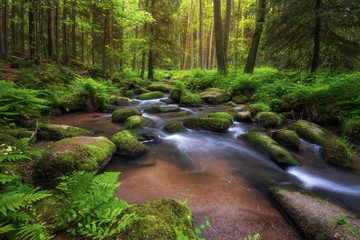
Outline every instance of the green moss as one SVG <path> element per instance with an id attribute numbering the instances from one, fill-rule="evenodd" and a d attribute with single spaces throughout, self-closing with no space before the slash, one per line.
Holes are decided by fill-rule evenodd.
<path id="1" fill-rule="evenodd" d="M 184 116 L 191 115 L 191 112 L 187 111 L 181 111 L 175 114 L 176 117 L 180 116 Z"/>
<path id="2" fill-rule="evenodd" d="M 260 125 L 266 128 L 277 128 L 281 126 L 284 121 L 284 119 L 282 115 L 271 112 L 261 112 L 257 114 L 255 119 Z"/>
<path id="3" fill-rule="evenodd" d="M 322 152 L 323 157 L 326 161 L 327 162 L 334 165 L 344 167 L 352 167 L 352 163 L 350 157 L 351 153 L 349 148 L 346 143 L 345 143 L 339 139 L 331 139 L 325 146 Z"/>
<path id="4" fill-rule="evenodd" d="M 335 136 L 333 136 L 333 135 L 318 125 L 304 120 L 299 120 L 293 124 L 288 127 L 289 130 L 293 130 L 294 131 L 301 137 L 308 141 L 313 142 L 320 145 L 325 146 L 328 141 Z"/>
<path id="5" fill-rule="evenodd" d="M 252 118 L 250 112 L 248 111 L 243 111 L 241 112 L 235 113 L 234 118 L 235 121 L 240 122 L 252 122 Z"/>
<path id="6" fill-rule="evenodd" d="M 110 99 L 109 103 L 113 105 L 116 105 L 121 106 L 126 105 L 132 102 L 132 100 L 126 97 L 119 96 L 113 95 L 114 96 L 110 96 Z"/>
<path id="7" fill-rule="evenodd" d="M 207 103 L 214 104 L 219 104 L 229 100 L 230 98 L 230 96 L 220 89 L 216 88 L 208 88 L 210 89 L 206 89 L 204 92 L 200 93 L 200 96 L 203 101 Z"/>
<path id="8" fill-rule="evenodd" d="M 23 128 L 13 128 L 15 129 L 9 128 L 0 128 L 0 134 L 6 134 L 12 136 L 16 138 L 30 138 L 32 136 L 33 132 Z"/>
<path id="9" fill-rule="evenodd" d="M 263 133 L 255 132 L 249 132 L 242 135 L 246 140 L 247 140 L 259 147 L 268 153 L 271 159 L 281 167 L 294 166 L 300 165 L 298 161 L 292 157 L 292 155 L 284 149 L 275 141 L 268 136 Z"/>
<path id="10" fill-rule="evenodd" d="M 175 88 L 171 90 L 170 93 L 169 98 L 175 102 L 176 103 L 178 103 L 182 100 L 181 99 L 183 92 L 181 89 Z"/>
<path id="11" fill-rule="evenodd" d="M 200 130 L 205 130 L 217 132 L 223 132 L 227 130 L 230 126 L 230 122 L 227 120 L 220 119 L 214 118 L 205 118 L 193 117 L 189 117 L 191 118 L 184 119 L 184 125 L 189 128 L 191 129 Z"/>
<path id="12" fill-rule="evenodd" d="M 230 101 L 225 104 L 232 107 L 236 107 L 238 105 L 232 101 Z"/>
<path id="13" fill-rule="evenodd" d="M 343 134 L 347 137 L 348 137 L 354 141 L 360 142 L 360 117 L 355 117 L 357 118 L 352 118 L 345 120 L 343 124 L 342 123 L 342 128 Z"/>
<path id="14" fill-rule="evenodd" d="M 137 95 L 137 99 L 142 100 L 148 100 L 152 99 L 163 98 L 164 96 L 164 94 L 163 93 L 159 91 L 154 91 L 156 92 L 145 93 L 138 96 Z"/>
<path id="15" fill-rule="evenodd" d="M 3 144 L 5 144 L 7 146 L 17 146 L 19 143 L 18 139 L 10 135 L 6 134 L 1 134 L 0 132 L 0 145 Z M 0 147 L 0 151 L 2 149 L 1 145 Z"/>
<path id="16" fill-rule="evenodd" d="M 119 132 L 112 137 L 111 140 L 116 145 L 117 149 L 117 154 L 123 157 L 132 158 L 137 158 L 143 155 L 147 152 L 149 148 L 136 139 L 136 138 L 131 132 L 127 130 L 122 130 L 124 131 Z"/>
<path id="17" fill-rule="evenodd" d="M 241 95 L 236 95 L 238 96 L 233 96 L 232 99 L 235 103 L 239 104 L 243 104 L 247 102 L 248 100 L 249 99 L 245 96 Z"/>
<path id="18" fill-rule="evenodd" d="M 179 107 L 163 107 L 157 106 L 153 106 L 148 108 L 144 111 L 148 113 L 159 113 L 176 112 L 180 112 L 181 110 L 181 108 Z"/>
<path id="19" fill-rule="evenodd" d="M 170 133 L 174 133 L 183 132 L 187 129 L 179 122 L 177 121 L 172 121 L 168 123 L 167 123 L 164 128 L 164 130 Z"/>
<path id="20" fill-rule="evenodd" d="M 225 112 L 217 112 L 215 113 L 210 113 L 208 116 L 208 117 L 213 118 L 221 119 L 229 121 L 231 125 L 233 123 L 233 119 L 231 115 Z"/>
<path id="21" fill-rule="evenodd" d="M 168 84 L 164 83 L 153 83 L 149 85 L 148 88 L 151 91 L 160 91 L 166 93 L 168 93 L 174 88 Z"/>
<path id="22" fill-rule="evenodd" d="M 94 132 L 90 130 L 75 127 L 64 125 L 51 124 L 48 124 L 41 126 L 38 133 L 40 137 L 40 138 L 50 140 L 59 140 L 65 138 L 80 136 L 89 136 L 94 135 Z"/>
<path id="23" fill-rule="evenodd" d="M 148 93 L 152 92 L 146 89 L 141 87 L 138 87 L 132 90 L 136 93 L 135 94 L 141 95 L 139 94 L 142 94 Z"/>
<path id="24" fill-rule="evenodd" d="M 252 116 L 256 116 L 259 112 L 269 112 L 271 110 L 270 106 L 265 103 L 259 102 L 260 103 L 251 104 L 247 107 L 249 107 L 249 110 Z"/>
<path id="25" fill-rule="evenodd" d="M 135 115 L 137 116 L 132 116 L 126 119 L 125 124 L 125 129 L 136 129 L 141 128 L 142 124 L 145 122 L 145 118 L 141 116 Z"/>
<path id="26" fill-rule="evenodd" d="M 132 108 L 124 108 L 120 109 L 121 108 L 114 110 L 112 114 L 112 121 L 115 122 L 125 122 L 125 120 L 129 117 L 137 115 L 141 116 L 142 114 L 139 110 Z"/>
<path id="27" fill-rule="evenodd" d="M 177 240 L 175 228 L 189 239 L 197 239 L 194 233 L 192 216 L 191 212 L 187 206 L 177 201 L 171 199 L 167 200 L 160 200 L 146 203 L 133 205 L 129 208 L 125 210 L 124 214 L 134 213 L 141 218 L 126 228 L 126 230 L 118 238 L 126 240 L 141 239 L 162 239 Z"/>
<path id="28" fill-rule="evenodd" d="M 133 98 L 135 94 L 135 91 L 133 90 L 125 90 L 123 93 L 124 96 L 128 98 Z"/>
<path id="29" fill-rule="evenodd" d="M 201 105 L 201 99 L 199 95 L 198 94 L 194 94 L 190 92 L 186 91 L 182 94 L 180 102 L 180 106 L 198 107 L 202 106 Z"/>
<path id="30" fill-rule="evenodd" d="M 233 112 L 238 112 L 247 111 L 247 109 L 242 107 L 232 107 L 231 110 Z"/>
<path id="31" fill-rule="evenodd" d="M 301 143 L 299 137 L 296 132 L 289 130 L 279 130 L 281 131 L 277 131 L 272 134 L 273 138 L 281 145 L 285 147 L 297 150 L 299 150 Z"/>

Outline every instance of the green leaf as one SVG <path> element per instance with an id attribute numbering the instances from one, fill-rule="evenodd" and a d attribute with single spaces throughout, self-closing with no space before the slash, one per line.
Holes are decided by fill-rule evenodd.
<path id="1" fill-rule="evenodd" d="M 206 221 L 206 227 L 207 225 L 210 229 L 211 227 L 211 226 L 209 222 L 210 221 Z"/>
<path id="2" fill-rule="evenodd" d="M 200 227 L 201 229 L 205 229 L 205 225 L 203 224 L 201 224 Z"/>
<path id="3" fill-rule="evenodd" d="M 197 234 L 202 234 L 202 231 L 198 228 L 196 228 L 195 231 Z"/>

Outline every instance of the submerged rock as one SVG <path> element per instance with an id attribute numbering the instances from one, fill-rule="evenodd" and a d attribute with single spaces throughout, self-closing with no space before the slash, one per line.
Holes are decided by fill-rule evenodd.
<path id="1" fill-rule="evenodd" d="M 234 120 L 238 122 L 252 122 L 252 120 L 251 113 L 248 111 L 241 111 L 243 112 L 239 112 L 234 115 Z"/>
<path id="2" fill-rule="evenodd" d="M 157 106 L 154 106 L 150 107 L 146 109 L 145 108 L 145 112 L 150 113 L 158 113 L 175 112 L 180 112 L 181 110 L 181 108 L 179 107 L 163 107 Z"/>
<path id="3" fill-rule="evenodd" d="M 227 120 L 205 117 L 206 118 L 196 117 L 191 117 L 183 120 L 184 124 L 187 128 L 198 130 L 205 130 L 217 132 L 223 132 L 227 130 L 230 126 L 230 122 Z"/>
<path id="4" fill-rule="evenodd" d="M 207 116 L 210 118 L 215 118 L 219 119 L 228 120 L 231 125 L 233 123 L 233 119 L 231 115 L 225 112 L 217 112 L 215 113 L 211 113 Z"/>
<path id="5" fill-rule="evenodd" d="M 168 84 L 164 83 L 153 83 L 151 84 L 147 87 L 149 89 L 147 90 L 154 91 L 160 91 L 164 93 L 168 93 L 174 88 Z"/>
<path id="6" fill-rule="evenodd" d="M 129 117 L 137 115 L 141 116 L 142 114 L 139 110 L 132 108 L 120 108 L 115 110 L 114 110 L 112 114 L 112 121 L 115 122 L 125 122 L 125 120 Z"/>
<path id="7" fill-rule="evenodd" d="M 281 167 L 295 166 L 300 165 L 298 161 L 288 152 L 283 148 L 275 141 L 265 134 L 264 133 L 256 132 L 249 132 L 242 135 L 245 139 L 249 141 L 255 145 L 259 147 L 268 153 L 271 159 Z"/>
<path id="8" fill-rule="evenodd" d="M 271 112 L 261 112 L 257 114 L 255 118 L 258 123 L 262 126 L 266 128 L 277 128 L 281 126 L 284 121 L 284 119 L 282 115 Z"/>
<path id="9" fill-rule="evenodd" d="M 230 96 L 223 91 L 217 88 L 211 88 L 207 89 L 201 93 L 200 94 L 201 99 L 205 102 L 207 103 L 214 104 L 219 104 L 229 100 L 230 98 Z"/>
<path id="10" fill-rule="evenodd" d="M 350 151 L 347 145 L 339 139 L 331 139 L 325 146 L 322 151 L 322 155 L 326 161 L 327 162 L 334 165 L 344 167 L 352 167 L 352 163 L 350 157 Z"/>
<path id="11" fill-rule="evenodd" d="M 319 198 L 313 195 L 298 191 L 284 188 L 272 188 L 271 190 L 272 197 L 279 205 L 285 213 L 301 231 L 305 236 L 306 239 L 326 240 L 333 239 L 358 239 L 358 237 L 352 235 L 350 231 L 345 228 L 347 226 L 351 226 L 356 235 L 360 233 L 360 218 L 353 213 L 345 210 L 340 207 Z M 347 218 L 346 225 L 338 226 L 334 223 L 333 218 L 342 219 L 341 215 Z"/>
<path id="12" fill-rule="evenodd" d="M 125 121 L 125 129 L 136 129 L 141 128 L 142 124 L 145 122 L 145 118 L 141 116 L 137 115 L 129 117 Z"/>
<path id="13" fill-rule="evenodd" d="M 131 132 L 127 130 L 123 130 L 114 135 L 111 139 L 111 140 L 116 146 L 117 150 L 116 152 L 119 156 L 133 159 L 136 158 L 140 157 L 146 153 L 149 149 L 149 148 L 139 141 L 136 138 Z"/>
<path id="14" fill-rule="evenodd" d="M 177 121 L 172 121 L 168 123 L 167 123 L 164 128 L 164 129 L 166 132 L 173 133 L 183 132 L 187 129 L 179 122 Z"/>
<path id="15" fill-rule="evenodd" d="M 301 142 L 297 133 L 291 130 L 279 130 L 281 131 L 276 131 L 272 133 L 272 137 L 281 145 L 288 148 L 296 150 L 299 150 L 301 143 Z"/>
<path id="16" fill-rule="evenodd" d="M 332 138 L 334 138 L 334 135 L 329 132 L 318 125 L 304 120 L 298 120 L 298 121 L 289 126 L 288 129 L 291 130 L 295 131 L 298 135 L 308 141 L 313 142 L 322 146 L 325 146 L 328 141 Z"/>
<path id="17" fill-rule="evenodd" d="M 186 205 L 178 201 L 170 199 L 163 199 L 141 204 L 135 204 L 125 210 L 124 214 L 135 213 L 138 219 L 129 226 L 122 233 L 119 239 L 129 240 L 138 239 L 178 239 L 179 233 L 185 237 L 182 239 L 197 239 L 193 230 L 193 222 L 192 213 Z"/>
<path id="18" fill-rule="evenodd" d="M 80 171 L 92 171 L 104 168 L 115 152 L 116 147 L 110 140 L 105 137 L 82 137 L 68 138 L 58 141 L 43 155 L 42 159 L 35 164 L 35 171 L 34 178 L 35 182 L 41 185 L 52 185 L 58 181 L 58 177 L 77 170 Z"/>
<path id="19" fill-rule="evenodd" d="M 110 96 L 110 100 L 109 103 L 113 105 L 122 106 L 126 105 L 132 102 L 132 101 L 134 101 L 129 98 L 120 96 L 119 96 L 114 95 Z"/>
<path id="20" fill-rule="evenodd" d="M 94 132 L 90 130 L 85 129 L 66 125 L 51 124 L 47 124 L 42 126 L 41 126 L 38 133 L 40 137 L 40 138 L 50 140 L 60 140 L 66 138 L 74 137 L 79 136 L 89 136 L 94 135 Z"/>
<path id="21" fill-rule="evenodd" d="M 137 99 L 142 100 L 148 100 L 162 98 L 164 97 L 164 94 L 163 93 L 159 91 L 154 91 L 156 92 L 145 93 L 138 96 L 137 95 Z"/>

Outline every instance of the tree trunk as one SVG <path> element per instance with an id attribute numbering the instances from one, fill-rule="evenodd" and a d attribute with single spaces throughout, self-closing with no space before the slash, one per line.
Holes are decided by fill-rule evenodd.
<path id="1" fill-rule="evenodd" d="M 48 10 L 48 52 L 49 58 L 54 59 L 55 55 L 55 35 L 54 12 L 54 7 L 51 0 L 50 2 L 49 0 L 48 7 L 49 7 Z"/>
<path id="2" fill-rule="evenodd" d="M 20 42 L 21 46 L 20 51 L 22 54 L 25 54 L 25 16 L 24 18 L 25 12 L 24 6 L 25 4 L 25 0 L 22 0 L 20 5 L 20 14 L 19 18 L 21 19 L 20 28 Z"/>
<path id="3" fill-rule="evenodd" d="M 8 0 L 3 0 L 3 7 L 4 11 L 3 16 L 3 23 L 4 41 L 4 57 L 7 61 L 8 55 Z"/>
<path id="4" fill-rule="evenodd" d="M 67 0 L 64 0 L 63 3 L 63 61 L 64 63 L 68 63 L 68 32 L 67 15 Z"/>
<path id="5" fill-rule="evenodd" d="M 37 52 L 39 55 L 40 58 L 43 55 L 45 55 L 43 50 L 44 46 L 44 36 L 43 32 L 44 28 L 43 13 L 43 9 L 40 4 L 41 3 L 36 3 L 38 4 L 37 13 L 37 21 L 39 25 L 39 26 L 37 29 L 37 42 L 36 40 L 37 45 L 36 46 Z"/>
<path id="6" fill-rule="evenodd" d="M 319 11 L 322 3 L 322 0 L 316 0 L 315 11 L 316 17 L 315 19 L 314 36 L 313 56 L 311 66 L 311 73 L 315 73 L 319 65 L 320 45 L 320 38 L 321 24 L 321 20 L 319 15 Z"/>
<path id="7" fill-rule="evenodd" d="M 203 30 L 204 26 L 203 25 L 203 4 L 202 0 L 199 0 L 199 20 L 200 24 L 199 38 L 199 43 L 200 49 L 199 54 L 200 68 L 203 69 L 204 69 L 204 47 L 203 40 L 204 42 Z"/>
<path id="8" fill-rule="evenodd" d="M 226 67 L 227 65 L 228 55 L 227 57 L 229 42 L 230 31 L 231 15 L 231 0 L 226 0 L 226 11 L 224 28 L 223 37 L 224 35 L 223 45 L 225 61 Z"/>
<path id="9" fill-rule="evenodd" d="M 109 14 L 108 29 L 108 40 L 110 52 L 109 55 L 109 66 L 111 71 L 115 70 L 114 61 L 114 52 L 113 35 L 113 6 L 111 2 L 110 4 Z"/>
<path id="10" fill-rule="evenodd" d="M 212 20 L 211 31 L 210 35 L 209 48 L 208 64 L 208 69 L 212 69 L 212 55 L 213 39 L 214 27 L 214 23 Z"/>
<path id="11" fill-rule="evenodd" d="M 77 56 L 76 47 L 76 0 L 74 0 L 73 3 L 71 16 L 72 24 L 71 39 L 72 37 L 72 58 L 76 60 Z"/>
<path id="12" fill-rule="evenodd" d="M 244 64 L 244 36 L 245 38 L 244 34 L 245 32 L 244 25 L 245 25 L 244 22 L 245 13 L 244 10 L 244 0 L 240 0 L 242 1 L 241 14 L 241 63 Z"/>
<path id="13" fill-rule="evenodd" d="M 187 56 L 189 44 L 190 38 L 190 23 L 191 9 L 192 11 L 191 4 L 189 8 L 188 18 L 188 22 L 186 32 L 185 49 L 184 59 L 184 63 L 183 67 L 184 71 L 186 69 L 187 61 Z"/>
<path id="14" fill-rule="evenodd" d="M 190 16 L 190 45 L 191 50 L 190 69 L 193 70 L 194 66 L 194 52 L 193 35 L 192 24 L 193 14 L 193 10 L 192 12 L 193 6 L 193 0 L 191 0 L 190 9 L 191 7 Z"/>
<path id="15" fill-rule="evenodd" d="M 96 14 L 95 9 L 95 5 L 93 5 L 92 16 L 92 24 L 91 33 L 92 39 L 91 54 L 92 64 L 94 67 L 95 63 L 95 45 L 96 41 L 95 36 L 96 36 L 95 34 L 96 20 L 95 18 Z"/>
<path id="16" fill-rule="evenodd" d="M 35 57 L 36 43 L 35 36 L 36 32 L 35 31 L 35 24 L 36 26 L 35 17 L 35 4 L 34 0 L 29 0 L 29 47 L 30 49 L 29 54 L 29 58 L 34 61 Z"/>
<path id="17" fill-rule="evenodd" d="M 149 47 L 148 64 L 148 79 L 153 80 L 154 80 L 154 60 L 155 62 L 153 49 L 154 37 L 154 31 L 155 31 L 154 27 L 155 27 L 153 22 L 150 26 L 150 43 Z M 151 5 L 150 7 L 151 11 L 154 11 L 155 0 L 151 0 Z"/>
<path id="18" fill-rule="evenodd" d="M 3 8 L 2 3 L 1 1 L 0 8 L 0 58 L 3 58 L 4 56 L 4 51 L 5 53 L 4 46 L 4 37 L 3 30 L 4 32 L 3 25 Z"/>
<path id="19" fill-rule="evenodd" d="M 233 0 L 232 1 L 232 32 L 233 40 L 233 44 L 232 49 L 233 47 L 232 60 L 232 64 L 234 68 L 236 65 L 236 41 L 237 43 L 236 36 L 236 18 L 235 9 L 236 9 L 235 5 L 235 1 Z"/>
<path id="20" fill-rule="evenodd" d="M 256 27 L 252 40 L 247 60 L 244 71 L 244 73 L 252 74 L 254 70 L 257 54 L 261 36 L 265 19 L 265 14 L 266 0 L 259 0 L 259 3 L 257 16 L 256 23 Z"/>
<path id="21" fill-rule="evenodd" d="M 215 42 L 216 53 L 217 65 L 218 71 L 222 74 L 226 74 L 227 71 L 226 66 L 224 49 L 223 40 L 221 18 L 221 0 L 215 0 L 213 1 L 214 15 L 214 22 Z"/>
<path id="22" fill-rule="evenodd" d="M 141 72 L 141 76 L 140 74 L 141 79 L 144 79 L 145 74 L 146 62 L 146 50 L 143 50 L 142 55 L 142 59 Z"/>
<path id="23" fill-rule="evenodd" d="M 15 53 L 17 49 L 17 30 L 16 17 L 16 13 L 17 11 L 16 6 L 13 1 L 11 9 L 11 53 Z"/>
<path id="24" fill-rule="evenodd" d="M 103 35 L 102 52 L 102 67 L 105 71 L 107 68 L 106 57 L 106 53 L 107 37 L 107 33 L 108 17 L 109 13 L 107 10 L 105 13 L 103 29 L 104 29 Z"/>
<path id="25" fill-rule="evenodd" d="M 54 0 L 55 2 L 55 48 L 56 60 L 59 61 L 60 50 L 59 47 L 59 5 L 58 0 Z"/>

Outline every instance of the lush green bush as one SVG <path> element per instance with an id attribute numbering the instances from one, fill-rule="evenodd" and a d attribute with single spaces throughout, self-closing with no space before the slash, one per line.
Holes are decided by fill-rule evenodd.
<path id="1" fill-rule="evenodd" d="M 344 136 L 345 136 L 355 141 L 360 141 L 360 117 L 353 117 L 355 118 L 346 119 L 341 125 Z"/>
<path id="2" fill-rule="evenodd" d="M 76 89 L 77 93 L 82 99 L 82 103 L 84 104 L 85 108 L 88 112 L 92 112 L 100 110 L 105 102 L 109 101 L 108 88 L 104 85 L 101 83 L 97 82 L 91 78 L 86 78 L 82 79 L 77 79 L 78 84 Z"/>
<path id="3" fill-rule="evenodd" d="M 269 112 L 270 110 L 270 108 L 268 104 L 262 102 L 258 102 L 258 103 L 251 104 L 247 107 L 249 107 L 249 110 L 252 116 L 256 116 L 258 113 L 263 112 Z"/>

